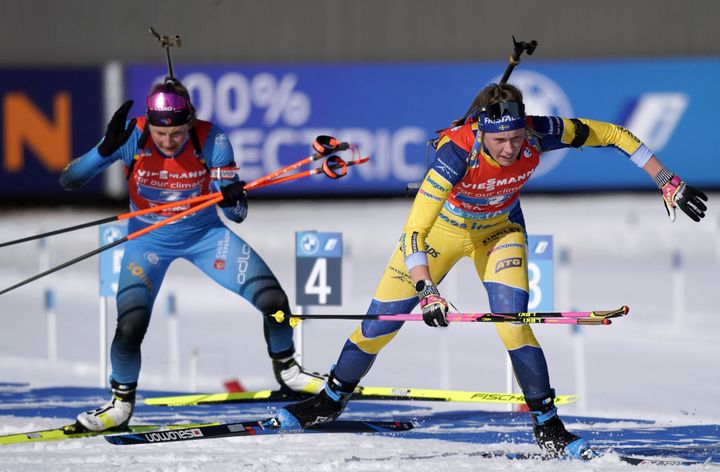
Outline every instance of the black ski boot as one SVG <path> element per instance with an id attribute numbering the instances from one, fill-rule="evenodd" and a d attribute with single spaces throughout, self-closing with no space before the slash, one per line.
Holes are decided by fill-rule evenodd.
<path id="1" fill-rule="evenodd" d="M 551 457 L 566 457 L 584 460 L 590 460 L 594 455 L 589 443 L 584 439 L 566 430 L 565 426 L 557 414 L 557 409 L 554 405 L 554 390 L 552 395 L 546 398 L 526 401 L 531 413 L 534 433 L 538 445 Z"/>
<path id="2" fill-rule="evenodd" d="M 281 429 L 292 430 L 302 429 L 310 426 L 333 421 L 339 416 L 345 408 L 358 382 L 352 383 L 343 382 L 336 378 L 332 371 L 323 391 L 306 400 L 288 405 L 277 412 L 275 419 Z"/>

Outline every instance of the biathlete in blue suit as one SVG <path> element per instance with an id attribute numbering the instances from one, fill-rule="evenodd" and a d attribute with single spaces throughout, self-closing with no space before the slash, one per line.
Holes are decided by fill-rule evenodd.
<path id="1" fill-rule="evenodd" d="M 176 258 L 186 259 L 220 285 L 248 300 L 265 317 L 264 334 L 276 379 L 284 390 L 318 392 L 324 379 L 303 370 L 294 359 L 293 330 L 287 322 L 279 324 L 267 316 L 280 310 L 290 314 L 288 298 L 270 268 L 248 243 L 224 225 L 214 207 L 208 207 L 125 243 L 117 296 L 117 326 L 111 348 L 111 400 L 97 409 L 80 414 L 77 418 L 79 426 L 91 431 L 101 431 L 126 426 L 132 416 L 141 365 L 141 344 L 149 325 L 154 302 L 169 266 Z M 147 97 L 147 115 L 126 121 L 132 101 L 125 102 L 110 119 L 104 139 L 95 147 L 69 164 L 60 176 L 60 183 L 67 191 L 79 188 L 119 159 L 126 167 L 131 211 L 139 210 L 220 191 L 224 198 L 218 205 L 230 220 L 240 224 L 247 216 L 245 184 L 237 176 L 232 147 L 223 131 L 212 123 L 197 119 L 187 90 L 176 80 L 169 79 L 164 83 L 155 85 Z M 187 209 L 183 206 L 130 219 L 128 231 L 132 233 Z"/>

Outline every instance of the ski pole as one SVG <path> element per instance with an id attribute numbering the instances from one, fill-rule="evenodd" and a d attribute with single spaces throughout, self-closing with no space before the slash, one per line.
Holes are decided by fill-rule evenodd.
<path id="1" fill-rule="evenodd" d="M 519 41 L 521 42 L 516 41 L 514 36 L 512 36 L 514 47 L 514 53 L 510 56 L 508 64 L 499 84 L 506 84 L 513 70 L 520 62 L 520 57 L 524 51 L 529 55 L 532 55 L 538 44 L 536 40 L 532 40 L 529 42 Z"/>
<path id="2" fill-rule="evenodd" d="M 2 295 L 10 291 L 64 268 L 125 242 L 136 238 L 151 231 L 210 206 L 223 200 L 222 194 L 219 196 L 190 208 L 180 213 L 176 214 L 115 241 L 61 264 L 4 289 L 0 293 Z"/>
<path id="3" fill-rule="evenodd" d="M 150 232 L 188 215 L 222 201 L 224 197 L 221 192 L 217 192 L 203 196 L 205 201 L 184 211 L 157 222 L 120 239 L 61 264 L 4 289 L 0 293 L 2 295 L 10 291 L 83 260 L 106 250 Z M 285 181 L 286 180 L 266 180 L 264 176 L 245 186 L 252 188 L 262 186 L 267 186 Z M 170 204 L 169 207 L 176 207 L 185 204 L 187 200 Z M 369 158 L 365 158 L 354 162 L 359 163 L 367 162 Z M 296 178 L 302 177 L 307 175 L 302 175 Z"/>
<path id="4" fill-rule="evenodd" d="M 213 193 L 199 196 L 176 202 L 172 202 L 148 208 L 120 214 L 68 227 L 0 243 L 0 248 L 43 238 L 115 221 L 120 221 L 134 217 L 152 213 L 155 213 L 169 209 L 193 204 L 221 196 L 221 192 L 215 192 Z M 262 178 L 259 184 L 253 183 L 247 185 L 245 189 L 260 188 L 285 181 L 294 180 L 303 177 L 316 174 L 320 172 L 320 168 L 308 172 L 269 181 Z M 370 159 L 366 157 L 364 158 L 346 162 L 346 166 L 350 166 L 365 163 Z M 336 164 L 327 166 L 331 169 L 335 169 L 342 166 Z"/>
<path id="5" fill-rule="evenodd" d="M 115 221 L 119 221 L 146 214 L 159 212 L 168 209 L 204 201 L 221 194 L 218 192 L 188 199 L 177 202 L 173 202 L 153 207 L 120 214 L 92 221 L 77 225 L 59 229 L 2 243 L 0 243 L 0 247 L 8 246 L 42 238 L 73 231 L 106 223 Z"/>
<path id="6" fill-rule="evenodd" d="M 505 316 L 507 317 L 479 316 L 471 319 L 453 316 L 453 314 L 448 314 L 447 318 L 450 323 L 462 322 L 507 323 L 549 324 L 590 325 L 608 325 L 612 324 L 612 319 L 583 317 L 575 318 L 552 318 L 530 317 L 517 317 Z M 389 315 L 351 315 L 344 317 L 329 315 L 292 315 L 289 317 L 291 327 L 297 326 L 302 320 L 315 319 L 352 320 L 372 320 L 397 321 L 424 321 L 421 314 L 402 314 L 397 316 Z M 281 323 L 285 317 L 278 318 L 273 315 L 273 317 Z"/>
<path id="7" fill-rule="evenodd" d="M 532 323 L 561 324 L 602 325 L 611 324 L 611 319 L 629 314 L 629 307 L 625 306 L 615 310 L 580 312 L 530 312 L 508 313 L 447 313 L 448 322 L 509 322 Z M 413 321 L 423 321 L 422 314 L 323 314 L 285 315 L 281 310 L 271 315 L 279 324 L 286 319 L 290 320 L 291 325 L 296 324 L 301 320 L 312 319 L 357 320 Z"/>
<path id="8" fill-rule="evenodd" d="M 115 221 L 119 221 L 147 214 L 160 212 L 169 209 L 193 204 L 221 196 L 221 191 L 208 194 L 197 196 L 188 199 L 124 213 L 76 225 L 1 243 L 0 248 L 47 237 Z M 361 164 L 368 161 L 367 157 L 346 162 L 336 156 L 329 156 L 340 160 L 335 164 L 331 164 L 318 169 L 277 179 L 270 179 L 276 177 L 295 169 L 305 164 L 323 157 L 319 152 L 280 169 L 258 179 L 246 185 L 245 189 L 259 188 L 316 174 L 322 170 L 329 178 L 337 178 L 343 176 L 330 172 L 345 165 L 349 166 Z M 329 153 L 333 150 L 343 150 L 353 147 L 347 143 L 341 143 L 329 136 L 318 136 L 315 142 L 321 141 L 331 143 L 326 145 Z M 314 148 L 323 144 L 314 144 Z"/>
<path id="9" fill-rule="evenodd" d="M 319 135 L 313 143 L 313 148 L 316 152 L 309 156 L 285 167 L 270 173 L 265 176 L 258 179 L 247 186 L 248 189 L 257 186 L 280 176 L 328 155 L 336 151 L 342 151 L 350 148 L 350 144 L 344 142 L 340 142 L 334 137 L 323 135 Z"/>
<path id="10" fill-rule="evenodd" d="M 355 165 L 362 164 L 369 161 L 370 157 L 366 157 L 350 161 L 345 161 L 336 156 L 330 156 L 321 167 L 298 173 L 273 179 L 252 187 L 256 189 L 278 183 L 291 181 L 317 174 L 322 172 L 327 176 L 334 179 L 344 176 L 346 173 L 346 168 Z M 334 164 L 325 165 L 328 161 L 335 162 Z M 332 172 L 337 169 L 341 169 L 339 173 Z M 336 158 L 340 161 L 331 161 L 332 158 Z"/>
<path id="11" fill-rule="evenodd" d="M 160 42 L 160 46 L 165 49 L 166 54 L 166 58 L 168 70 L 168 78 L 172 80 L 176 80 L 174 74 L 171 56 L 170 51 L 170 47 L 174 46 L 181 47 L 182 43 L 181 39 L 179 35 L 169 36 L 161 36 L 153 27 L 149 27 L 150 33 Z"/>

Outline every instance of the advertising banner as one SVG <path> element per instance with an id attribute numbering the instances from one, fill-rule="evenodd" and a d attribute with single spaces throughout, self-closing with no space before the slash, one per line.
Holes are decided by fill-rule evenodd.
<path id="1" fill-rule="evenodd" d="M 190 90 L 200 117 L 217 123 L 230 137 L 243 180 L 249 181 L 310 154 L 313 138 L 324 133 L 358 145 L 371 162 L 350 170 L 346 178 L 333 181 L 317 176 L 256 191 L 278 196 L 403 194 L 408 183 L 422 180 L 428 159 L 427 142 L 454 119 L 463 115 L 478 91 L 489 82 L 498 81 L 507 64 L 501 62 L 480 62 L 476 63 L 378 64 L 356 65 L 352 64 L 178 65 L 175 73 Z M 712 81 L 720 72 L 720 59 L 604 60 L 542 62 L 527 57 L 509 79 L 523 90 L 528 114 L 589 118 L 624 125 L 648 144 L 668 167 L 699 188 L 720 187 L 720 162 L 717 149 L 706 138 L 713 135 L 712 113 L 720 102 L 720 91 Z M 586 148 L 554 151 L 546 154 L 526 189 L 540 191 L 604 191 L 616 189 L 653 189 L 653 181 L 615 148 Z M 129 66 L 126 71 L 126 95 L 136 101 L 133 112 L 144 113 L 144 99 L 152 83 L 161 80 L 166 72 L 163 66 Z"/>
<path id="2" fill-rule="evenodd" d="M 105 125 L 102 121 L 101 68 L 46 69 L 26 68 L 13 69 L 0 68 L 0 91 L 2 111 L 0 115 L 0 148 L 2 152 L 2 165 L 0 169 L 0 197 L 19 199 L 25 198 L 38 199 L 68 195 L 58 184 L 59 174 L 71 159 L 80 155 L 99 141 Z M 102 194 L 103 181 L 98 177 L 76 192 L 82 194 Z"/>

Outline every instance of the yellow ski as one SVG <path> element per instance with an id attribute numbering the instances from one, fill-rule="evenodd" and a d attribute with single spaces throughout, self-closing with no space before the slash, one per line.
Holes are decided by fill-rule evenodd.
<path id="1" fill-rule="evenodd" d="M 525 404 L 524 396 L 520 393 L 509 393 L 466 391 L 387 387 L 358 387 L 351 398 L 353 400 L 437 401 L 477 403 Z M 308 398 L 311 394 L 290 393 L 268 390 L 264 391 L 182 395 L 171 397 L 144 398 L 145 405 L 164 406 L 190 406 L 208 404 L 296 401 Z M 571 404 L 579 399 L 579 395 L 558 395 L 555 400 L 556 405 Z"/>

